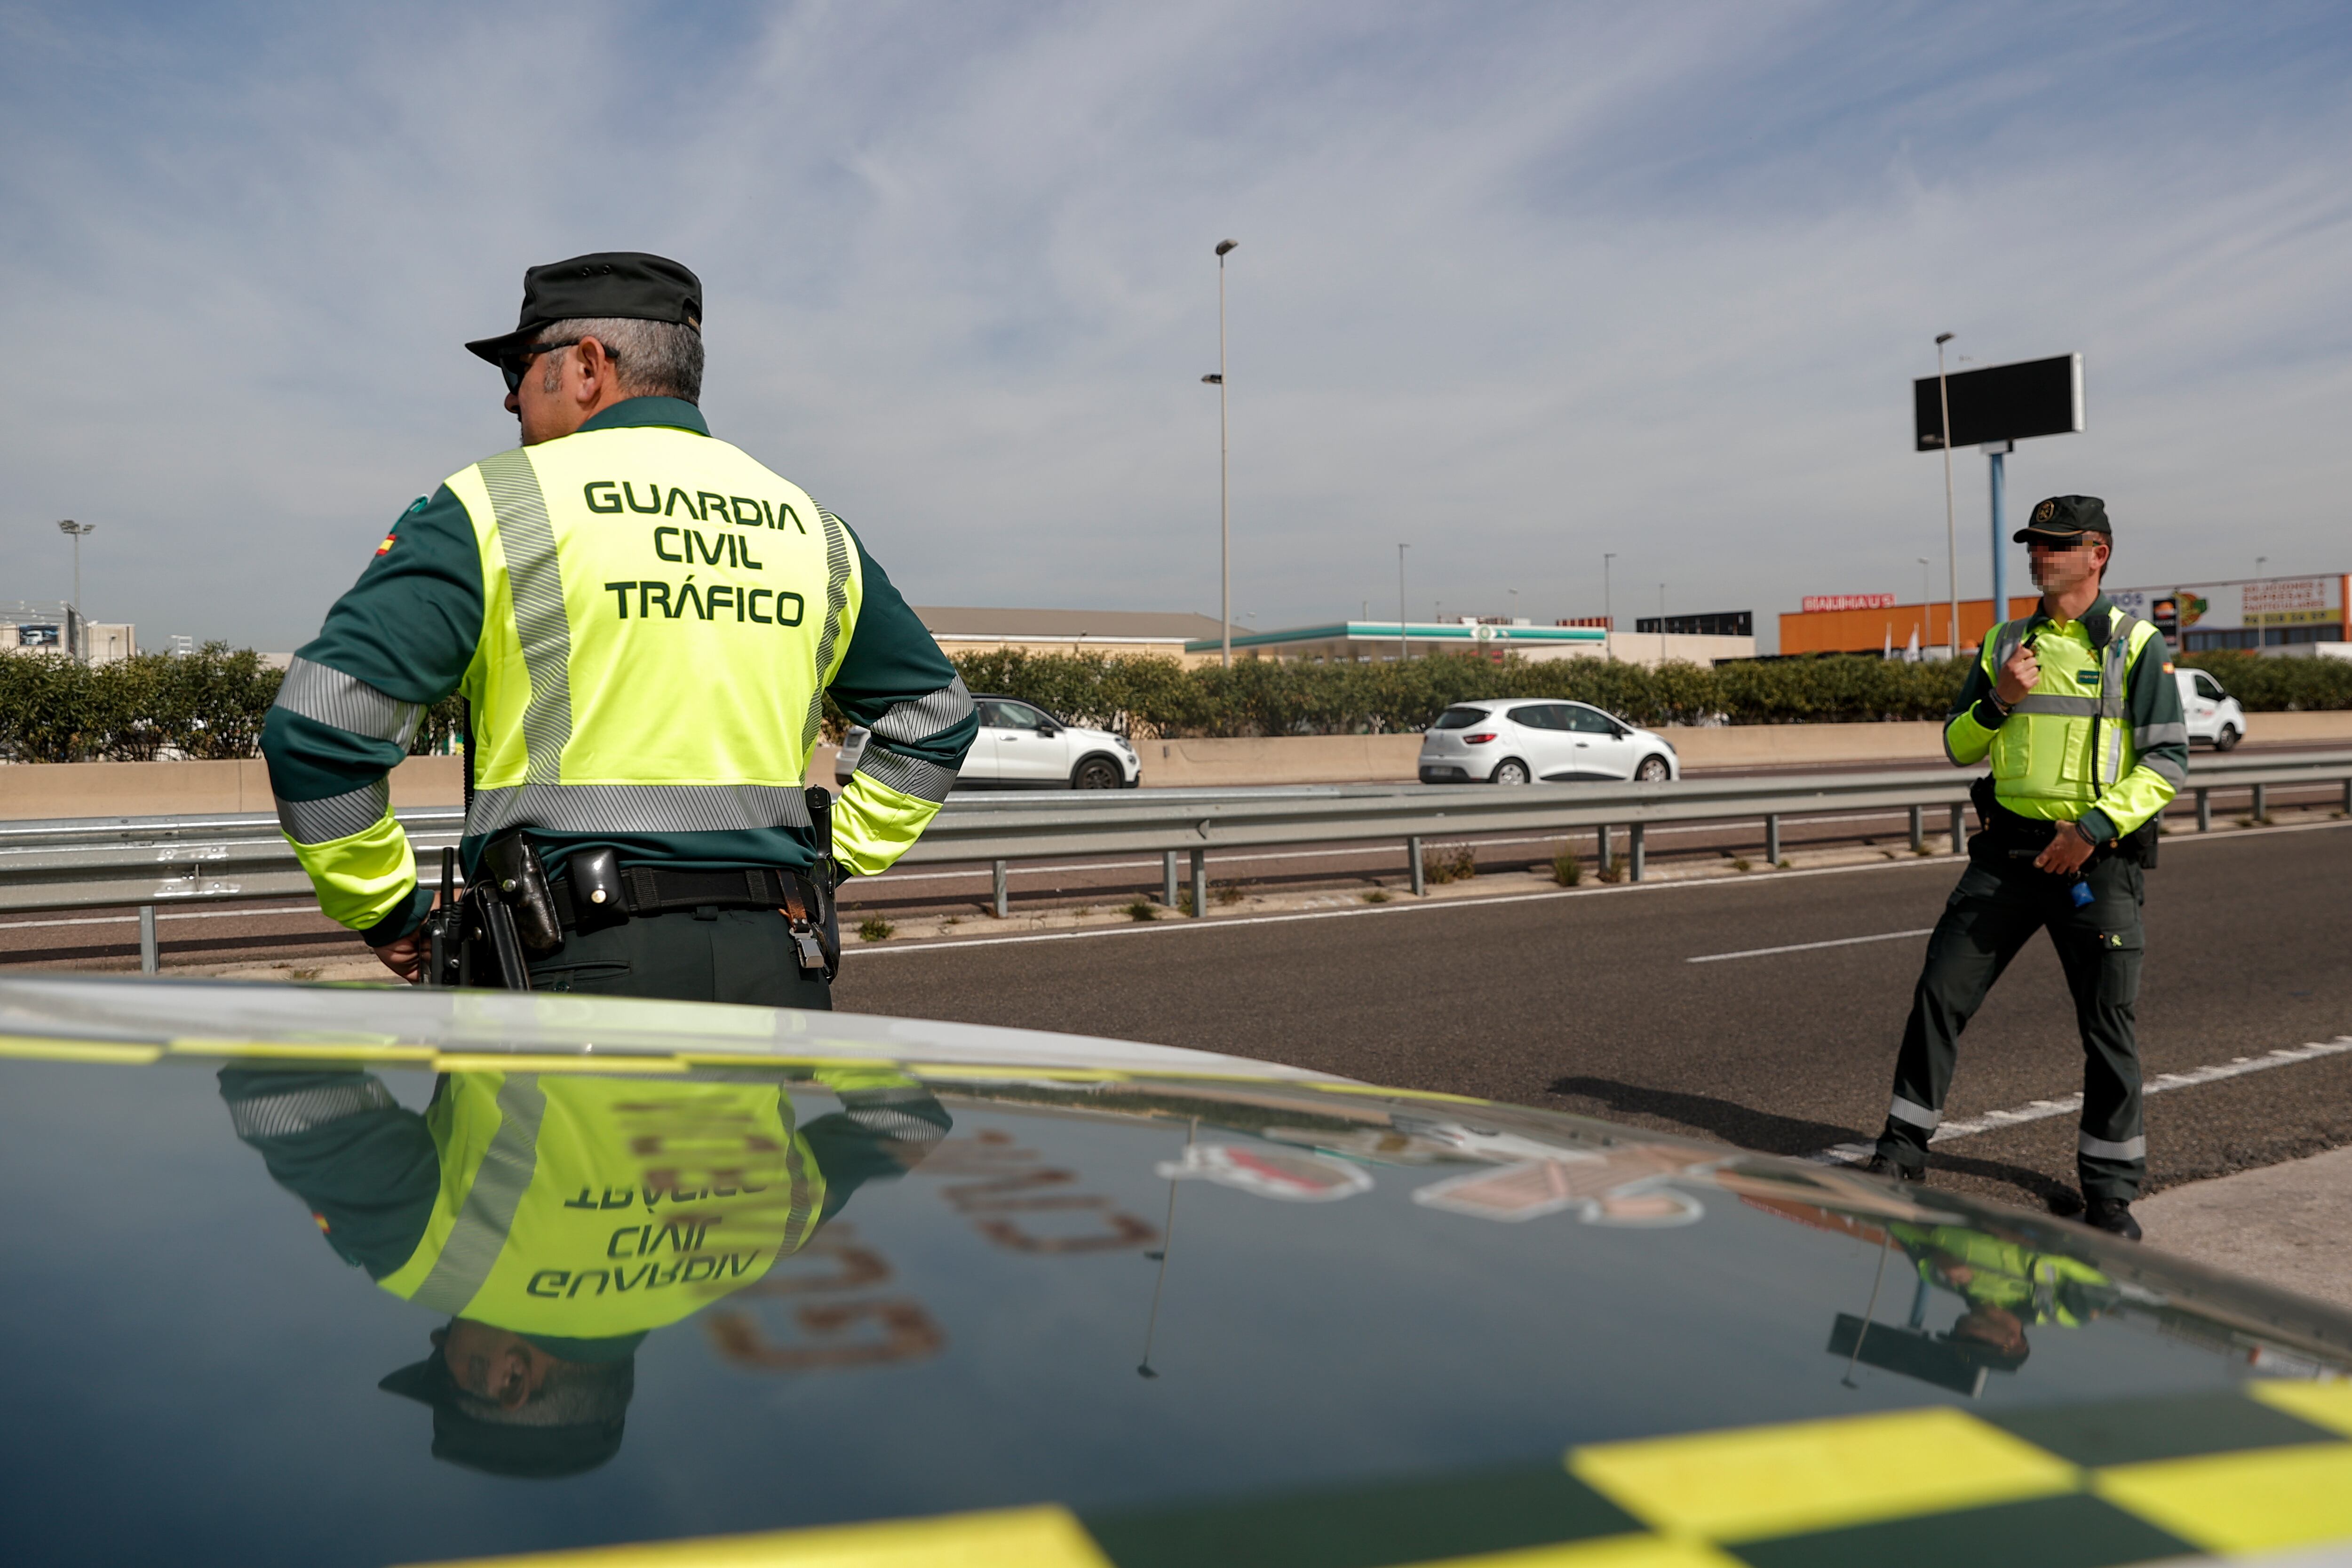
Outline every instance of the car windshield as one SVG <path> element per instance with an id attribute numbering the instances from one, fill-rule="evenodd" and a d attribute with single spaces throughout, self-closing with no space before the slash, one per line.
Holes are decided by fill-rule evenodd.
<path id="1" fill-rule="evenodd" d="M 1488 720 L 1490 716 L 1485 709 L 1457 706 L 1445 710 L 1432 725 L 1433 730 L 1446 731 L 1465 729 Z"/>

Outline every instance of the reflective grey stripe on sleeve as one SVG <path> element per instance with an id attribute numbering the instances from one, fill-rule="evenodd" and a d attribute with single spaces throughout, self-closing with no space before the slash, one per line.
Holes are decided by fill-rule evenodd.
<path id="1" fill-rule="evenodd" d="M 885 740 L 911 744 L 919 743 L 954 726 L 973 711 L 973 701 L 960 674 L 948 686 L 915 700 L 896 704 L 870 726 L 871 733 Z"/>
<path id="2" fill-rule="evenodd" d="M 523 785 L 478 790 L 465 827 L 468 835 L 494 835 L 512 826 L 529 826 L 562 833 L 606 834 L 663 833 L 809 826 L 810 821 L 802 787 L 795 785 L 733 784 L 691 785 L 635 784 L 598 785 L 530 783 Z"/>
<path id="3" fill-rule="evenodd" d="M 407 746 L 425 711 L 424 705 L 402 701 L 347 674 L 296 657 L 290 663 L 273 706 L 340 730 Z"/>
<path id="4" fill-rule="evenodd" d="M 454 1314 L 462 1312 L 483 1288 L 509 1237 L 516 1211 L 536 1172 L 536 1139 L 545 1110 L 545 1097 L 536 1074 L 509 1076 L 495 1097 L 501 1121 L 478 1167 L 453 1226 L 431 1270 L 412 1299 L 423 1306 Z"/>
<path id="5" fill-rule="evenodd" d="M 361 834 L 383 821 L 390 807 L 389 778 L 383 778 L 342 795 L 314 801 L 297 802 L 279 797 L 276 801 L 278 817 L 284 832 L 297 845 L 310 846 L 331 842 Z"/>
<path id="6" fill-rule="evenodd" d="M 908 795 L 935 804 L 946 802 L 957 778 L 955 772 L 930 762 L 905 757 L 869 744 L 862 755 L 855 773 L 873 776 L 877 782 Z"/>
<path id="7" fill-rule="evenodd" d="M 2147 1142 L 2144 1135 L 2122 1142 L 2112 1142 L 2096 1138 L 2086 1132 L 2080 1132 L 2078 1140 L 2078 1150 L 2081 1154 L 2110 1159 L 2137 1161 L 2146 1159 Z"/>
<path id="8" fill-rule="evenodd" d="M 1890 1118 L 1929 1130 L 1939 1127 L 1943 1113 L 1914 1103 L 1896 1094 L 1891 1100 L 1888 1113 Z"/>
<path id="9" fill-rule="evenodd" d="M 2172 784 L 2176 789 L 2186 786 L 2188 780 L 2188 770 L 2182 763 L 2171 758 L 2157 755 L 2144 755 L 2138 759 L 2139 765 L 2147 767 Z"/>
<path id="10" fill-rule="evenodd" d="M 2132 732 L 2135 750 L 2144 752 L 2157 746 L 2168 744 L 2188 745 L 2189 736 L 2185 723 L 2159 723 L 2136 727 Z"/>
<path id="11" fill-rule="evenodd" d="M 2028 695 L 2011 708 L 2011 714 L 2043 714 L 2068 717 L 2096 717 L 2099 712 L 2099 698 L 2080 697 L 2037 693 Z"/>
<path id="12" fill-rule="evenodd" d="M 234 1132 L 241 1139 L 277 1137 L 308 1131 L 353 1115 L 396 1107 L 397 1103 L 382 1082 L 371 1075 L 362 1075 L 349 1081 L 228 1102 Z"/>

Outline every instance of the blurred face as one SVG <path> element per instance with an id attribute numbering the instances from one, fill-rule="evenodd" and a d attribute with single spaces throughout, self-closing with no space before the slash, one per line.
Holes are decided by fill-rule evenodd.
<path id="1" fill-rule="evenodd" d="M 459 1318 L 434 1336 L 452 1378 L 465 1392 L 509 1410 L 520 1408 L 539 1388 L 555 1360 L 515 1333 Z"/>
<path id="2" fill-rule="evenodd" d="M 2032 542 L 2029 545 L 2030 567 L 2034 583 L 2046 594 L 2063 595 L 2098 579 L 2108 555 L 2108 546 L 2095 535 L 2067 545 Z"/>

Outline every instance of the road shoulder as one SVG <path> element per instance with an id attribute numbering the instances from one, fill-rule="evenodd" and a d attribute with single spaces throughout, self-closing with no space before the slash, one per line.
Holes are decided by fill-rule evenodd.
<path id="1" fill-rule="evenodd" d="M 2170 1188 L 2134 1205 L 2152 1247 L 2216 1268 L 2238 1273 L 2345 1309 L 2352 1305 L 2352 1146 L 2294 1161 Z"/>

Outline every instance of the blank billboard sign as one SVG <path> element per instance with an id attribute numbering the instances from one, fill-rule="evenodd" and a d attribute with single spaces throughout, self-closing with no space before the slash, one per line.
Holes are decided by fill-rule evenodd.
<path id="1" fill-rule="evenodd" d="M 1953 447 L 2083 431 L 2085 427 L 2081 354 L 2070 354 L 1959 372 L 1948 376 Z M 1934 451 L 1943 447 L 1937 377 L 1915 380 L 1916 450 Z"/>

